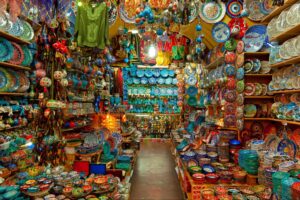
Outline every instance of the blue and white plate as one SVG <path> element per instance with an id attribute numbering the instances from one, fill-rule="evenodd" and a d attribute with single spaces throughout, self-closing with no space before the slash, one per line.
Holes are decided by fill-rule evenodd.
<path id="1" fill-rule="evenodd" d="M 178 83 L 178 79 L 177 78 L 173 78 L 172 83 L 172 84 L 176 85 Z"/>
<path id="2" fill-rule="evenodd" d="M 154 75 L 153 74 L 151 70 L 145 70 L 145 77 L 150 78 Z"/>
<path id="3" fill-rule="evenodd" d="M 145 71 L 143 70 L 137 70 L 136 75 L 137 77 L 141 78 L 145 75 Z"/>
<path id="4" fill-rule="evenodd" d="M 173 79 L 170 77 L 165 79 L 165 84 L 169 84 L 168 85 L 172 84 Z"/>
<path id="5" fill-rule="evenodd" d="M 156 78 L 152 77 L 148 79 L 149 84 L 153 85 L 156 84 Z"/>
<path id="6" fill-rule="evenodd" d="M 197 83 L 197 79 L 196 76 L 189 76 L 187 79 L 187 83 L 190 85 L 195 85 Z"/>
<path id="7" fill-rule="evenodd" d="M 165 79 L 160 77 L 159 79 L 158 77 L 157 83 L 160 84 L 165 84 Z"/>
<path id="8" fill-rule="evenodd" d="M 219 22 L 215 24 L 212 29 L 212 35 L 215 41 L 219 43 L 222 43 L 228 40 L 230 36 L 230 29 L 228 25 L 225 23 L 223 22 Z"/>
<path id="9" fill-rule="evenodd" d="M 142 78 L 141 79 L 141 84 L 148 84 L 148 79 L 144 77 Z"/>
<path id="10" fill-rule="evenodd" d="M 168 75 L 169 73 L 169 77 L 174 77 L 175 75 L 175 71 L 173 70 L 169 70 Z"/>
<path id="11" fill-rule="evenodd" d="M 162 71 L 160 72 L 162 77 L 166 78 L 167 77 L 169 76 L 169 70 L 165 69 L 162 69 L 164 70 L 160 70 Z"/>
<path id="12" fill-rule="evenodd" d="M 153 76 L 157 78 L 160 76 L 160 70 L 159 69 L 155 69 L 153 72 Z"/>
<path id="13" fill-rule="evenodd" d="M 256 52 L 260 50 L 261 50 L 264 45 L 264 44 L 268 42 L 268 39 L 266 33 L 266 26 L 262 25 L 253 25 L 255 26 L 251 26 L 246 32 L 243 38 L 244 44 L 245 45 L 244 50 L 247 52 Z"/>
<path id="14" fill-rule="evenodd" d="M 244 79 L 244 75 L 245 73 L 244 68 L 239 68 L 238 70 L 237 68 L 236 76 L 237 80 L 241 80 Z"/>

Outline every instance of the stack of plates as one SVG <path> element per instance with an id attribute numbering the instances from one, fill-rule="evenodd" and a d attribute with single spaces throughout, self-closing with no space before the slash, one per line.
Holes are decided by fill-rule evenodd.
<path id="1" fill-rule="evenodd" d="M 272 176 L 273 189 L 273 193 L 279 196 L 280 196 L 282 192 L 282 188 L 281 181 L 284 179 L 288 178 L 290 175 L 290 174 L 286 172 L 282 172 L 278 171 L 279 172 L 275 172 Z"/>
<path id="2" fill-rule="evenodd" d="M 239 156 L 238 161 L 239 159 L 239 165 L 249 174 L 256 175 L 258 173 L 259 161 L 259 157 L 257 153 L 257 151 L 253 150 L 240 150 L 239 152 Z"/>

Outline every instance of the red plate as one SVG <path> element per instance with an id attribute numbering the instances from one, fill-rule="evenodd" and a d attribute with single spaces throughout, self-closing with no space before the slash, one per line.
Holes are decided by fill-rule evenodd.
<path id="1" fill-rule="evenodd" d="M 255 90 L 255 84 L 251 83 L 246 83 L 244 93 L 246 94 L 244 95 L 251 96 L 254 94 Z"/>
<path id="2" fill-rule="evenodd" d="M 239 39 L 243 37 L 244 36 L 246 31 L 248 28 L 248 26 L 246 22 L 243 18 L 235 18 L 231 19 L 229 23 L 228 24 L 229 28 L 230 26 L 230 30 L 232 30 L 234 26 L 238 25 L 240 29 L 239 34 L 238 33 L 235 37 Z"/>

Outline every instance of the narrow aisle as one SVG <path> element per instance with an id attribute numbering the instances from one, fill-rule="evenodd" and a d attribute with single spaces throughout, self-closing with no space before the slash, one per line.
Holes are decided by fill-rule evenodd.
<path id="1" fill-rule="evenodd" d="M 132 189 L 131 196 L 130 200 L 184 200 L 183 196 L 175 170 L 175 165 L 174 160 L 171 153 L 169 144 L 165 143 L 162 143 L 146 141 L 141 144 L 141 150 L 138 155 L 137 163 L 135 167 L 134 174 L 132 180 Z"/>

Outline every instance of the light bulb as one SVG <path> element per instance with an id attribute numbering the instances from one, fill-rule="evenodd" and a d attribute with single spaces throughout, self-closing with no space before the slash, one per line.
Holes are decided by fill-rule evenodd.
<path id="1" fill-rule="evenodd" d="M 78 2 L 78 5 L 79 7 L 82 6 L 82 2 Z"/>
<path id="2" fill-rule="evenodd" d="M 155 58 L 156 56 L 157 51 L 154 45 L 150 45 L 149 49 L 148 50 L 148 54 L 149 58 Z"/>

